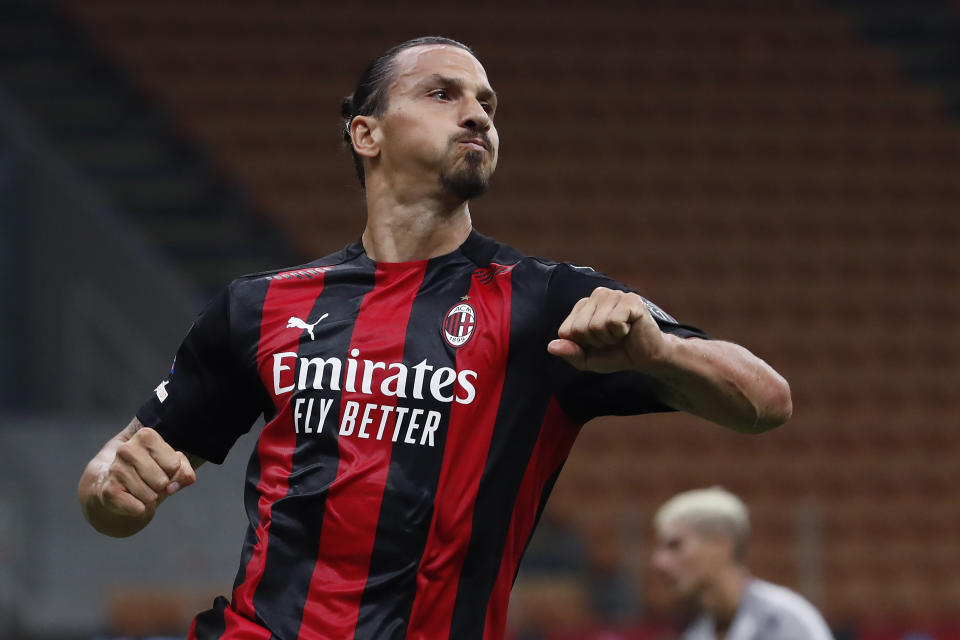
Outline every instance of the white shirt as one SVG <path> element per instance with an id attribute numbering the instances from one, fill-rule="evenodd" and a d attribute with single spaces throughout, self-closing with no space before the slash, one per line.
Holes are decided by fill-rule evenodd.
<path id="1" fill-rule="evenodd" d="M 821 614 L 804 598 L 792 590 L 758 579 L 752 579 L 743 590 L 740 603 L 725 640 L 835 640 Z M 682 640 L 716 640 L 715 621 L 709 614 L 700 614 L 683 634 Z"/>

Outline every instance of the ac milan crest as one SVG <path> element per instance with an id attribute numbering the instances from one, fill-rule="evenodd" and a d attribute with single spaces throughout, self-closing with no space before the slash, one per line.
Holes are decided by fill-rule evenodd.
<path id="1" fill-rule="evenodd" d="M 443 321 L 442 330 L 443 337 L 449 345 L 455 348 L 461 347 L 469 341 L 474 333 L 476 326 L 476 312 L 470 304 L 461 301 L 452 307 L 447 313 Z"/>

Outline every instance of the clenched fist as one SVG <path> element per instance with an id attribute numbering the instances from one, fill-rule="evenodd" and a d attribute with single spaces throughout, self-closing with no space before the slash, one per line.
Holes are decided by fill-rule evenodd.
<path id="1" fill-rule="evenodd" d="M 549 353 L 563 358 L 578 369 L 602 373 L 626 370 L 648 371 L 663 358 L 668 347 L 667 340 L 652 316 L 640 295 L 598 286 L 590 296 L 578 301 L 558 330 L 558 339 L 552 340 L 548 346 Z"/>
<path id="2" fill-rule="evenodd" d="M 130 426 L 110 441 L 88 465 L 79 485 L 79 498 L 86 517 L 101 532 L 116 536 L 130 535 L 143 527 L 152 519 L 156 509 L 165 498 L 194 482 L 196 478 L 194 470 L 184 453 L 174 450 L 155 430 L 142 426 L 136 419 Z"/>

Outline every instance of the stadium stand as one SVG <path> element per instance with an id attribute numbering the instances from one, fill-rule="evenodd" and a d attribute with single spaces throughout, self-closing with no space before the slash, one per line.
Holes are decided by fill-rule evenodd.
<path id="1" fill-rule="evenodd" d="M 114 206 L 129 216 L 207 297 L 237 274 L 263 269 L 286 255 L 282 238 L 260 219 L 247 200 L 244 191 L 211 161 L 148 96 L 141 93 L 124 71 L 99 55 L 85 33 L 52 2 L 4 2 L 0 31 L 0 86 L 30 114 L 31 119 Z"/>

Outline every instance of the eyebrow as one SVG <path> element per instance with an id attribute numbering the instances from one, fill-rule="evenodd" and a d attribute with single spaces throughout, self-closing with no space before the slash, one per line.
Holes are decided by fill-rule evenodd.
<path id="1" fill-rule="evenodd" d="M 466 83 L 462 79 L 441 75 L 443 74 L 433 74 L 420 83 L 422 85 L 429 85 L 438 84 L 454 88 L 461 91 L 466 87 Z M 498 104 L 498 97 L 495 91 L 491 88 L 487 86 L 482 86 L 477 92 L 477 98 L 483 100 L 487 100 L 495 106 Z"/>

